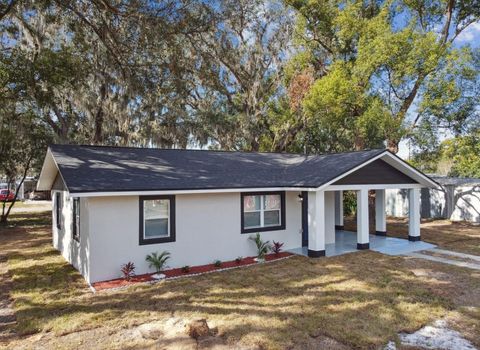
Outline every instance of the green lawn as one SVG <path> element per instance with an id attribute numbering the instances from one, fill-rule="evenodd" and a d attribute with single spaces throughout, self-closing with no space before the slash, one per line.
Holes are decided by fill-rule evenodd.
<path id="1" fill-rule="evenodd" d="M 311 259 L 296 257 L 276 262 L 146 286 L 136 286 L 121 291 L 92 294 L 80 275 L 52 248 L 48 214 L 39 214 L 34 217 L 16 214 L 10 228 L 0 228 L 0 243 L 8 255 L 8 267 L 13 280 L 12 294 L 17 320 L 16 331 L 20 334 L 6 347 L 23 345 L 29 340 L 19 335 L 40 333 L 44 344 L 50 347 L 68 347 L 66 341 L 76 334 L 84 341 L 86 330 L 103 336 L 100 347 L 150 346 L 156 342 L 152 339 L 132 340 L 124 335 L 126 331 L 144 323 L 175 317 L 187 320 L 203 318 L 218 328 L 218 337 L 223 344 L 271 349 L 296 348 L 308 348 L 313 340 L 325 337 L 333 339 L 341 345 L 365 349 L 376 348 L 396 339 L 396 334 L 401 331 L 413 331 L 438 318 L 447 317 L 468 338 L 479 347 L 480 311 L 480 274 L 470 270 L 413 259 L 386 256 L 375 252 L 365 251 L 333 258 Z M 123 338 L 118 342 L 120 332 Z"/>

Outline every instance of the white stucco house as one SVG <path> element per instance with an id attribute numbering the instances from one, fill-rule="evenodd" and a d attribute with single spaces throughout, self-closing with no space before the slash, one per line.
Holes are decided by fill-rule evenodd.
<path id="1" fill-rule="evenodd" d="M 145 259 L 146 254 L 168 250 L 171 254 L 170 267 L 211 263 L 215 259 L 226 260 L 255 255 L 255 250 L 248 238 L 252 233 L 260 232 L 263 239 L 283 242 L 285 249 L 307 247 L 309 257 L 325 256 L 325 244 L 335 244 L 336 229 L 341 229 L 343 225 L 342 190 L 357 190 L 358 209 L 357 222 L 357 249 L 369 249 L 368 190 L 376 190 L 375 234 L 386 235 L 385 204 L 385 190 L 395 188 L 408 190 L 409 203 L 409 240 L 420 240 L 420 222 L 419 197 L 420 189 L 438 186 L 434 181 L 387 150 L 375 150 L 312 156 L 293 154 L 156 149 L 89 146 L 52 145 L 48 150 L 38 182 L 38 190 L 51 190 L 53 202 L 53 246 L 91 283 L 120 277 L 120 266 L 130 261 L 135 262 L 137 274 L 151 272 Z"/>

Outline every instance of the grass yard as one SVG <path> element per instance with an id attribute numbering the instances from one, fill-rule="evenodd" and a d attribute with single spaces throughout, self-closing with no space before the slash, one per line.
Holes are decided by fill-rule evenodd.
<path id="1" fill-rule="evenodd" d="M 364 251 L 332 258 L 314 260 L 301 257 L 295 257 L 277 262 L 145 286 L 137 286 L 121 291 L 92 294 L 83 279 L 51 246 L 50 214 L 46 212 L 39 214 L 15 214 L 12 218 L 13 227 L 0 228 L 0 245 L 8 260 L 8 270 L 13 281 L 10 291 L 18 324 L 13 326 L 14 334 L 0 339 L 0 345 L 9 348 L 29 348 L 34 345 L 47 348 L 140 348 L 157 346 L 161 348 L 189 348 L 181 335 L 149 337 L 142 336 L 142 325 L 205 318 L 210 327 L 216 327 L 214 342 L 220 348 L 264 349 L 316 349 L 322 347 L 336 349 L 360 348 L 365 349 L 377 348 L 396 338 L 397 333 L 403 331 L 411 332 L 436 319 L 446 317 L 455 328 L 480 348 L 480 272 L 411 258 L 393 257 L 369 251 Z M 446 248 L 475 253 L 480 239 L 480 228 L 444 224 L 422 227 L 425 239 L 442 245 Z M 395 222 L 388 228 L 403 233 L 406 227 L 400 222 Z M 202 346 L 211 347 L 211 343 Z"/>

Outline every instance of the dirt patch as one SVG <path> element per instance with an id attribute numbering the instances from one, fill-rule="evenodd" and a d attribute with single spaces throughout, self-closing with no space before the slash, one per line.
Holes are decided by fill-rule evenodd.
<path id="1" fill-rule="evenodd" d="M 469 341 L 463 338 L 460 333 L 450 328 L 445 320 L 437 320 L 432 324 L 426 326 L 411 334 L 403 333 L 399 334 L 400 342 L 404 345 L 419 347 L 430 349 L 455 350 L 476 350 L 473 344 Z"/>
<path id="2" fill-rule="evenodd" d="M 290 349 L 295 350 L 315 350 L 319 349 L 340 350 L 348 350 L 352 348 L 339 342 L 332 338 L 323 335 L 311 334 L 310 338 L 308 338 L 303 342 L 295 345 Z"/>
<path id="3" fill-rule="evenodd" d="M 188 326 L 197 321 L 174 317 L 164 319 L 126 328 L 114 329 L 106 327 L 76 332 L 59 336 L 51 333 L 41 333 L 10 344 L 11 347 L 19 350 L 35 348 L 40 349 L 60 348 L 65 349 L 118 349 L 131 348 L 154 349 L 189 350 L 207 349 L 224 350 L 232 349 L 243 350 L 258 350 L 256 346 L 248 346 L 232 343 L 227 343 L 226 339 L 218 336 L 206 325 L 208 332 L 196 338 L 188 335 Z"/>

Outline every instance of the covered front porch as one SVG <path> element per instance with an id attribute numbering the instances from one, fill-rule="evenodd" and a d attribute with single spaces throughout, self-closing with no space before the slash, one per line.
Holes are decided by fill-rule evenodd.
<path id="1" fill-rule="evenodd" d="M 292 250 L 292 252 L 312 257 L 333 256 L 364 249 L 371 249 L 385 254 L 396 255 L 432 248 L 434 246 L 421 241 L 420 226 L 420 190 L 424 187 L 435 187 L 436 183 L 417 170 L 393 155 L 386 154 L 379 158 L 357 167 L 333 179 L 317 189 L 302 192 L 301 198 L 302 204 L 302 228 L 303 234 L 302 247 Z M 389 189 L 405 189 L 408 193 L 408 205 L 409 209 L 408 224 L 408 236 L 403 239 L 388 237 L 386 222 L 386 197 L 385 191 Z M 356 232 L 344 230 L 344 210 L 343 191 L 353 191 L 356 195 Z M 370 216 L 370 210 L 375 211 Z"/>

